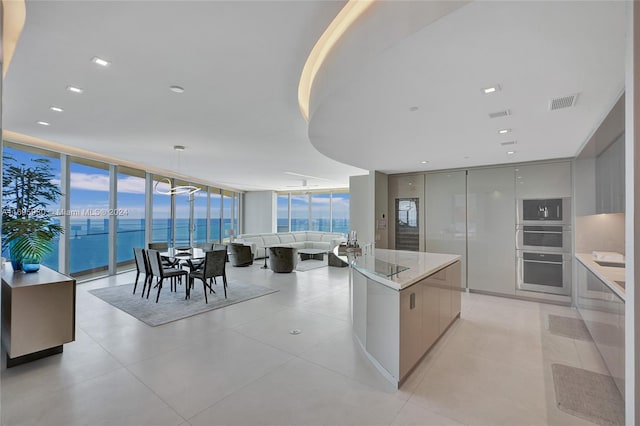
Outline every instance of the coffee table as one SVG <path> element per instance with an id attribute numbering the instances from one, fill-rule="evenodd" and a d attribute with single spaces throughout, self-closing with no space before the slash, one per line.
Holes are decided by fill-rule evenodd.
<path id="1" fill-rule="evenodd" d="M 328 251 L 321 249 L 306 248 L 297 249 L 300 256 L 300 260 L 303 261 L 311 259 L 320 260 L 324 260 L 324 255 Z"/>

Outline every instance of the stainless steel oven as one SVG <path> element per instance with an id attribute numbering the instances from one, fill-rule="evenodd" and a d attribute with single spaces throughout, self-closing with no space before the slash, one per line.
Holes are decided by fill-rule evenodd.
<path id="1" fill-rule="evenodd" d="M 571 227 L 567 225 L 518 225 L 516 228 L 516 249 L 560 253 L 571 253 L 572 237 Z"/>
<path id="2" fill-rule="evenodd" d="M 524 290 L 565 295 L 571 295 L 572 256 L 570 253 L 544 252 L 539 251 L 517 250 L 518 288 Z"/>
<path id="3" fill-rule="evenodd" d="M 542 199 L 519 199 L 517 205 L 517 223 L 520 225 L 534 225 L 538 224 L 551 225 L 569 225 L 571 222 L 571 198 L 568 197 L 564 198 Z"/>

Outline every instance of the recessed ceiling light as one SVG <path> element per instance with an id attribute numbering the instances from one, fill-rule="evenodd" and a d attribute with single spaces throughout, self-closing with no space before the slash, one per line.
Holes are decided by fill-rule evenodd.
<path id="1" fill-rule="evenodd" d="M 183 151 L 185 150 L 185 146 L 179 145 L 175 145 L 173 148 L 174 150 L 179 151 Z"/>
<path id="2" fill-rule="evenodd" d="M 512 129 L 501 129 L 497 132 L 500 134 L 506 134 L 512 131 L 510 130 Z"/>
<path id="3" fill-rule="evenodd" d="M 43 126 L 49 126 L 50 124 L 49 122 L 41 121 L 37 121 L 36 123 Z"/>
<path id="4" fill-rule="evenodd" d="M 49 110 L 50 109 L 52 111 L 59 112 L 63 112 L 64 110 L 63 108 L 55 106 L 50 106 Z"/>
<path id="5" fill-rule="evenodd" d="M 71 92 L 80 94 L 83 93 L 83 89 L 79 88 L 80 87 L 71 86 L 67 86 L 67 88 L 66 89 Z"/>
<path id="6" fill-rule="evenodd" d="M 515 154 L 515 151 L 507 151 L 507 155 L 511 155 Z"/>
<path id="7" fill-rule="evenodd" d="M 418 106 L 413 106 L 409 108 L 409 111 L 414 112 L 420 109 L 419 108 Z"/>
<path id="8" fill-rule="evenodd" d="M 110 62 L 104 59 L 97 57 L 93 57 L 91 61 L 96 64 L 105 67 L 111 64 L 110 63 Z"/>
<path id="9" fill-rule="evenodd" d="M 421 164 L 426 164 L 430 161 L 421 161 Z"/>
<path id="10" fill-rule="evenodd" d="M 501 90 L 501 89 L 500 85 L 493 85 L 495 86 L 486 87 L 482 89 L 482 92 L 485 94 L 495 93 L 496 92 Z"/>
<path id="11" fill-rule="evenodd" d="M 182 93 L 184 92 L 184 88 L 180 86 L 174 85 L 170 86 L 170 88 L 172 92 L 178 93 Z"/>

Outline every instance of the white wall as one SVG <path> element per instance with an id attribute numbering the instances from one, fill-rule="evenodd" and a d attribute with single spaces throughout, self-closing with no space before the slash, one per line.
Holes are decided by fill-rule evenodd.
<path id="1" fill-rule="evenodd" d="M 273 191 L 254 191 L 244 193 L 244 213 L 243 217 L 244 225 L 243 234 L 264 233 L 272 233 L 277 231 L 276 225 L 277 213 L 276 206 L 277 208 L 276 193 Z"/>
<path id="2" fill-rule="evenodd" d="M 388 248 L 389 217 L 388 204 L 389 195 L 388 194 L 388 175 L 377 171 L 375 173 L 375 212 L 374 224 L 375 228 L 375 247 L 380 248 Z"/>

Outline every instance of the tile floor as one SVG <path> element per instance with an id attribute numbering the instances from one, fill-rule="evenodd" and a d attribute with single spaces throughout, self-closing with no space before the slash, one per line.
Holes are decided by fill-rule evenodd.
<path id="1" fill-rule="evenodd" d="M 607 371 L 593 344 L 549 334 L 545 321 L 548 313 L 577 317 L 574 309 L 474 294 L 463 294 L 462 315 L 397 392 L 375 370 L 354 342 L 349 323 L 350 294 L 347 268 L 323 268 L 289 274 L 275 274 L 258 266 L 228 269 L 230 292 L 234 281 L 252 282 L 281 290 L 277 293 L 154 328 L 142 323 L 88 293 L 89 289 L 132 282 L 134 274 L 128 273 L 77 285 L 77 340 L 65 346 L 64 353 L 7 370 L 2 366 L 0 405 L 2 425 L 253 425 L 312 424 L 335 425 L 578 425 L 590 423 L 556 409 L 550 364 L 554 361 L 603 373 Z M 294 327 L 303 331 L 298 336 L 288 333 Z"/>

